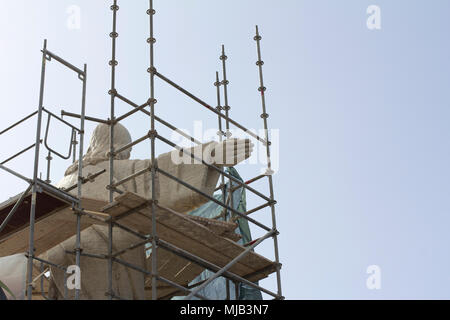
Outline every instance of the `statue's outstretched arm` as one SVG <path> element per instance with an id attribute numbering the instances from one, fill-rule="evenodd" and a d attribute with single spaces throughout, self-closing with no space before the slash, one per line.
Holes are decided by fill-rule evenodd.
<path id="1" fill-rule="evenodd" d="M 234 166 L 247 159 L 250 157 L 253 151 L 254 145 L 249 139 L 229 139 L 215 144 L 211 151 L 210 156 L 213 164 L 218 165 L 216 166 L 230 167 Z"/>
<path id="2" fill-rule="evenodd" d="M 253 151 L 254 145 L 249 139 L 230 139 L 220 142 L 210 142 L 180 151 L 176 150 L 171 153 L 173 163 L 177 165 L 182 164 L 201 164 L 201 160 L 205 161 L 208 164 L 224 167 L 229 167 L 234 166 L 250 157 Z M 194 155 L 194 160 L 191 155 Z"/>

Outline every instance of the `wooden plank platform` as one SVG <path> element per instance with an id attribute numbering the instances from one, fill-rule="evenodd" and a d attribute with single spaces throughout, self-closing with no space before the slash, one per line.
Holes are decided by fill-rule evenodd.
<path id="1" fill-rule="evenodd" d="M 215 265 L 223 267 L 246 249 L 235 242 L 241 237 L 233 232 L 237 227 L 236 223 L 226 222 L 178 213 L 170 209 L 157 205 L 157 211 L 156 216 L 158 237 Z M 39 255 L 76 234 L 76 216 L 71 209 L 70 204 L 44 191 L 38 194 L 36 212 L 35 239 L 36 255 Z M 111 217 L 120 223 L 142 234 L 151 234 L 151 208 L 152 202 L 132 193 L 126 193 L 116 198 L 115 202 L 106 206 L 106 202 L 90 199 L 82 199 L 82 207 L 92 214 L 104 219 Z M 29 218 L 31 195 L 27 195 L 24 201 L 8 224 L 7 228 L 0 235 L 0 256 L 7 256 L 19 253 L 27 252 L 29 239 Z M 158 271 L 159 275 L 185 287 L 202 272 L 203 268 L 160 247 L 158 253 Z M 257 281 L 266 277 L 277 269 L 275 263 L 255 253 L 251 252 L 229 270 L 251 281 Z M 158 280 L 158 298 L 169 298 L 175 295 L 184 295 L 176 289 Z M 18 198 L 18 196 L 0 205 L 0 223 L 4 220 Z M 94 224 L 102 223 L 83 215 L 81 229 L 83 230 Z M 146 279 L 147 294 L 151 297 L 151 279 Z M 151 255 L 148 259 L 147 269 L 151 272 Z"/>
<path id="2" fill-rule="evenodd" d="M 37 194 L 36 218 L 35 229 L 35 254 L 39 255 L 43 253 L 76 234 L 76 215 L 74 215 L 70 205 L 66 202 L 53 195 L 44 191 Z M 31 200 L 31 193 L 25 197 L 25 198 L 5 229 L 0 235 L 0 257 L 27 252 L 29 247 L 29 223 Z M 91 199 L 82 199 L 82 205 L 84 209 L 89 210 L 98 211 L 105 206 L 105 202 Z M 14 205 L 19 195 L 0 205 L 0 224 L 4 220 Z M 93 224 L 98 222 L 87 217 L 82 217 L 82 222 L 81 229 L 83 230 Z"/>
<path id="3" fill-rule="evenodd" d="M 156 216 L 158 237 L 215 265 L 223 267 L 245 250 L 243 246 L 212 231 L 207 227 L 185 214 L 178 213 L 168 208 L 157 205 Z M 152 201 L 128 192 L 117 197 L 115 202 L 105 207 L 102 212 L 107 213 L 124 225 L 143 234 L 150 234 L 152 227 L 151 214 Z M 185 286 L 197 276 L 202 270 L 190 262 L 164 250 L 160 249 L 158 267 L 160 275 L 181 285 Z M 253 282 L 263 279 L 276 270 L 277 264 L 253 252 L 251 252 L 230 268 L 230 271 Z M 170 294 L 174 289 L 168 288 L 167 284 L 159 282 L 158 287 L 167 289 L 162 291 L 159 297 Z M 149 262 L 149 271 L 151 265 Z"/>

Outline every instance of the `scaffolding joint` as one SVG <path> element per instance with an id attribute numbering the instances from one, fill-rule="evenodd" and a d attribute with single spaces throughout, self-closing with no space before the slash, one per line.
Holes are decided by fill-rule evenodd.
<path id="1" fill-rule="evenodd" d="M 147 70 L 148 73 L 155 75 L 157 75 L 157 70 L 153 65 L 151 68 L 150 66 Z"/>
<path id="2" fill-rule="evenodd" d="M 120 190 L 113 186 L 109 185 L 107 185 L 106 188 L 108 191 L 112 191 L 115 192 L 119 194 L 123 194 L 125 193 L 121 190 Z"/>
<path id="3" fill-rule="evenodd" d="M 151 236 L 150 235 L 149 240 L 153 241 L 154 240 L 157 247 L 158 247 L 160 243 L 160 239 L 156 234 L 155 236 Z M 157 201 L 156 199 L 155 201 Z"/>
<path id="4" fill-rule="evenodd" d="M 150 98 L 149 100 L 148 98 L 147 105 L 151 106 L 157 104 L 158 100 L 154 98 Z"/>
<path id="5" fill-rule="evenodd" d="M 152 139 L 152 140 L 157 138 L 158 137 L 158 133 L 157 130 L 150 130 L 147 135 L 148 135 L 149 138 Z"/>
<path id="6" fill-rule="evenodd" d="M 73 251 L 76 255 L 79 251 L 80 255 L 83 251 L 83 249 L 82 248 L 75 248 Z"/>
<path id="7" fill-rule="evenodd" d="M 274 237 L 279 236 L 280 233 L 279 232 L 277 229 L 274 228 L 270 231 L 271 235 L 269 236 Z"/>
<path id="8" fill-rule="evenodd" d="M 47 50 L 44 51 L 45 50 L 41 50 L 41 52 L 43 52 L 46 60 L 50 62 L 52 59 L 51 55 L 47 52 Z"/>
<path id="9" fill-rule="evenodd" d="M 108 94 L 112 96 L 112 97 L 116 97 L 118 94 L 117 90 L 116 89 L 112 89 L 108 91 Z"/>

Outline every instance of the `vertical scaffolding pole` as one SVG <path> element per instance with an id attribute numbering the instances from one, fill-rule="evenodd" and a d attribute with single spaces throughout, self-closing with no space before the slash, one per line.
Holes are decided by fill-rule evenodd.
<path id="1" fill-rule="evenodd" d="M 225 53 L 225 47 L 226 46 L 222 45 L 222 54 L 220 57 L 221 62 L 222 60 L 223 74 L 223 79 L 222 84 L 224 88 L 224 105 L 223 109 L 225 110 L 225 114 L 227 119 L 226 122 L 226 131 L 225 135 L 228 141 L 230 139 L 232 135 L 230 130 L 229 113 L 229 112 L 231 108 L 229 105 L 228 100 L 228 86 L 229 82 L 227 78 L 226 63 L 226 61 L 228 58 Z M 230 187 L 229 189 L 230 203 L 231 208 L 234 208 L 233 204 L 232 187 L 232 183 L 231 178 L 229 181 Z M 226 222 L 228 218 L 228 217 L 228 209 L 225 218 Z M 228 155 L 225 155 L 225 162 L 228 158 Z"/>
<path id="2" fill-rule="evenodd" d="M 77 162 L 76 161 L 76 147 L 78 143 L 77 138 L 76 140 L 76 135 L 74 135 L 73 142 L 73 163 Z"/>
<path id="3" fill-rule="evenodd" d="M 261 93 L 262 111 L 261 118 L 263 119 L 265 135 L 266 145 L 267 162 L 268 166 L 266 174 L 267 174 L 268 178 L 270 193 L 271 204 L 272 226 L 273 230 L 277 230 L 276 222 L 275 207 L 274 195 L 273 182 L 273 173 L 271 162 L 270 143 L 269 141 L 268 124 L 267 118 L 268 120 L 269 115 L 266 110 L 266 105 L 265 94 L 266 88 L 264 85 L 263 70 L 262 66 L 264 65 L 261 54 L 261 43 L 262 38 L 259 33 L 259 29 L 256 25 L 256 34 L 254 38 L 256 42 L 257 46 L 257 50 L 258 60 L 255 64 L 258 66 L 260 82 L 260 86 L 257 90 Z M 279 253 L 278 244 L 277 233 L 274 233 L 273 238 L 274 242 L 275 258 L 277 265 L 277 292 L 279 296 L 282 296 L 281 279 L 279 259 Z"/>
<path id="4" fill-rule="evenodd" d="M 225 53 L 225 47 L 226 46 L 222 45 L 222 54 L 220 57 L 221 62 L 222 60 L 223 75 L 223 79 L 222 83 L 224 88 L 224 105 L 223 109 L 225 110 L 225 114 L 227 119 L 226 122 L 226 137 L 229 138 L 231 137 L 229 117 L 229 112 L 231 108 L 230 107 L 228 103 L 228 86 L 229 82 L 227 79 L 226 65 L 226 61 L 228 58 Z"/>
<path id="5" fill-rule="evenodd" d="M 152 270 L 151 276 L 152 278 L 152 300 L 157 300 L 157 280 L 158 276 L 157 269 L 157 241 L 156 218 L 156 209 L 157 211 L 156 202 L 157 202 L 156 195 L 156 169 L 155 140 L 157 136 L 157 132 L 155 128 L 155 105 L 156 101 L 155 97 L 154 82 L 155 74 L 156 70 L 154 66 L 154 44 L 156 40 L 154 37 L 154 23 L 153 19 L 156 12 L 153 7 L 153 0 L 149 0 L 149 9 L 147 13 L 149 16 L 149 30 L 150 36 L 147 40 L 150 46 L 150 66 L 149 70 L 150 76 L 150 95 L 151 121 L 151 129 L 150 133 L 151 143 L 151 158 L 152 166 L 151 170 L 152 200 L 152 228 L 151 232 L 152 242 L 152 262 L 151 260 Z"/>
<path id="6" fill-rule="evenodd" d="M 32 293 L 33 287 L 32 283 L 33 279 L 33 270 L 34 250 L 35 252 L 34 243 L 35 215 L 36 211 L 37 189 L 38 169 L 39 165 L 40 145 L 41 136 L 42 116 L 43 109 L 44 89 L 46 66 L 46 60 L 47 40 L 44 40 L 41 73 L 40 91 L 36 134 L 35 151 L 34 167 L 32 191 L 32 198 L 30 212 L 30 223 L 29 244 L 27 278 L 27 296 L 28 300 L 32 300 Z"/>
<path id="7" fill-rule="evenodd" d="M 114 169 L 114 142 L 115 108 L 115 98 L 117 92 L 115 88 L 115 71 L 118 64 L 116 57 L 116 40 L 118 36 L 117 29 L 117 12 L 120 8 L 117 4 L 117 0 L 114 0 L 111 10 L 113 11 L 113 30 L 110 34 L 112 41 L 112 60 L 108 63 L 111 67 L 111 90 L 108 92 L 111 96 L 110 121 L 111 119 L 110 128 L 110 142 L 109 165 L 109 169 L 110 173 L 109 178 L 109 185 L 113 185 Z M 109 299 L 112 300 L 114 295 L 112 287 L 112 279 L 113 259 L 112 255 L 113 245 L 113 226 L 112 221 L 109 221 L 108 226 L 108 287 Z M 112 187 L 109 191 L 109 198 L 110 202 L 113 202 L 114 190 Z"/>
<path id="8" fill-rule="evenodd" d="M 81 216 L 80 212 L 82 209 L 81 197 L 82 197 L 83 171 L 84 136 L 85 122 L 86 100 L 87 71 L 87 66 L 88 65 L 84 64 L 84 75 L 82 79 L 83 83 L 82 96 L 82 102 L 80 122 L 79 156 L 78 163 L 77 197 L 79 201 L 77 205 L 78 210 L 76 214 L 77 215 L 76 244 L 76 264 L 79 269 L 81 262 L 80 260 L 81 256 Z M 75 300 L 79 300 L 80 296 L 80 289 L 76 288 L 75 291 Z M 74 136 L 74 140 L 76 140 L 76 136 Z"/>
<path id="9" fill-rule="evenodd" d="M 221 105 L 221 98 L 220 89 L 221 83 L 219 79 L 219 72 L 216 72 L 216 82 L 213 84 L 216 86 L 217 96 L 217 105 L 216 110 L 221 113 L 222 113 L 223 108 Z M 218 118 L 218 122 L 219 130 L 217 134 L 218 134 L 219 138 L 219 142 L 222 142 L 223 140 L 224 135 L 222 123 L 222 119 L 219 115 Z M 221 174 L 221 184 L 222 198 L 222 202 L 225 204 L 226 199 L 225 198 L 226 189 L 225 180 L 223 174 Z"/>
<path id="10" fill-rule="evenodd" d="M 219 79 L 219 72 L 216 72 L 216 81 L 214 85 L 217 87 L 217 108 L 216 106 L 217 111 L 221 113 L 223 108 L 221 105 L 221 101 L 220 90 L 221 83 Z M 226 203 L 226 188 L 224 176 L 223 174 L 220 174 L 221 178 L 221 185 L 222 201 L 225 205 Z M 222 118 L 218 115 L 218 120 L 219 130 L 217 134 L 218 134 L 220 144 L 223 140 L 224 134 L 222 127 Z M 230 300 L 230 283 L 228 279 L 226 282 L 226 289 L 227 293 L 226 300 Z"/>
<path id="11" fill-rule="evenodd" d="M 53 159 L 51 155 L 51 151 L 49 151 L 48 154 L 47 158 L 46 156 L 47 164 L 47 177 L 45 181 L 45 182 L 49 184 L 51 183 L 50 174 L 51 164 L 51 160 Z"/>
<path id="12" fill-rule="evenodd" d="M 224 104 L 225 104 L 223 108 L 225 112 L 227 118 L 226 123 L 226 131 L 225 135 L 228 141 L 232 135 L 230 129 L 229 114 L 230 108 L 228 101 L 228 86 L 229 82 L 227 78 L 226 61 L 228 58 L 225 53 L 225 47 L 226 46 L 222 45 L 222 54 L 220 58 L 222 62 L 223 74 L 223 82 L 222 82 L 224 89 Z M 234 210 L 233 191 L 232 180 L 229 178 L 229 193 L 228 195 L 230 199 L 230 205 Z M 226 282 L 227 296 L 227 300 L 229 300 L 230 294 L 230 282 L 227 278 Z M 225 221 L 229 220 L 228 214 L 228 210 L 226 210 Z M 225 155 L 225 161 L 229 158 L 228 155 Z"/>

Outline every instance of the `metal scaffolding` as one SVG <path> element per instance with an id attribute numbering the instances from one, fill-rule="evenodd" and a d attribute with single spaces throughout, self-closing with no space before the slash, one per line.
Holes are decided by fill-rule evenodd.
<path id="1" fill-rule="evenodd" d="M 37 115 L 37 129 L 35 143 L 0 164 L 1 169 L 29 183 L 29 187 L 18 199 L 0 226 L 0 234 L 31 191 L 31 206 L 29 218 L 29 242 L 28 259 L 27 298 L 31 300 L 33 291 L 33 268 L 35 260 L 41 263 L 41 287 L 45 265 L 60 268 L 66 272 L 66 268 L 40 258 L 35 255 L 35 237 L 36 209 L 39 203 L 37 194 L 43 190 L 70 205 L 76 220 L 76 240 L 75 251 L 66 253 L 75 255 L 76 264 L 79 268 L 82 257 L 88 257 L 108 260 L 108 288 L 106 294 L 109 299 L 125 299 L 113 291 L 113 264 L 117 263 L 142 273 L 151 279 L 152 287 L 151 300 L 158 300 L 158 281 L 174 287 L 188 299 L 195 297 L 207 299 L 199 293 L 213 281 L 219 277 L 225 277 L 227 281 L 227 299 L 230 299 L 230 284 L 245 284 L 269 295 L 276 299 L 284 299 L 282 294 L 278 245 L 278 231 L 276 226 L 275 201 L 269 137 L 263 73 L 263 63 L 261 53 L 261 36 L 256 26 L 257 63 L 259 74 L 259 90 L 261 97 L 263 122 L 265 135 L 261 137 L 231 118 L 228 97 L 228 85 L 225 48 L 223 45 L 221 55 L 223 80 L 216 71 L 217 106 L 213 107 L 163 75 L 155 66 L 155 50 L 154 19 L 156 12 L 153 5 L 153 0 L 149 0 L 149 7 L 147 11 L 149 18 L 149 66 L 147 70 L 150 78 L 149 99 L 142 104 L 135 103 L 121 94 L 116 87 L 116 69 L 118 65 L 116 54 L 117 40 L 119 36 L 117 25 L 119 7 L 117 0 L 113 0 L 112 9 L 112 29 L 111 36 L 112 54 L 109 64 L 111 68 L 110 113 L 108 120 L 86 116 L 86 99 L 87 65 L 80 69 L 49 51 L 45 40 L 42 52 L 42 63 L 39 105 L 38 110 L 1 132 L 1 135 Z M 157 212 L 161 208 L 158 204 L 156 178 L 158 174 L 162 175 L 199 194 L 223 208 L 222 214 L 217 217 L 229 221 L 244 219 L 265 231 L 263 236 L 245 245 L 241 253 L 221 266 L 213 263 L 158 237 L 157 230 Z M 266 173 L 244 182 L 239 180 L 218 166 L 208 163 L 159 134 L 156 129 L 156 122 L 180 134 L 197 145 L 202 143 L 156 115 L 155 79 L 164 81 L 199 104 L 218 117 L 219 133 L 219 142 L 231 138 L 231 126 L 239 128 L 265 146 L 268 166 Z M 123 193 L 118 187 L 131 180 L 151 171 L 151 203 L 146 203 L 151 209 L 151 230 L 145 233 L 138 232 L 119 222 L 118 218 L 109 217 L 101 221 L 108 225 L 108 252 L 104 255 L 96 255 L 82 250 L 81 243 L 82 218 L 100 219 L 82 207 L 82 185 L 106 172 L 105 170 L 83 178 L 84 131 L 86 121 L 107 124 L 110 128 L 109 175 L 109 202 L 113 204 L 116 194 Z M 221 190 L 223 196 L 220 201 L 158 167 L 156 152 L 156 141 L 160 141 L 184 153 L 220 174 L 220 184 L 216 191 Z M 81 112 L 79 114 L 61 110 L 61 118 L 44 107 L 44 96 L 46 64 L 52 60 L 56 61 L 76 73 L 82 82 Z M 250 281 L 251 275 L 241 276 L 229 270 L 248 255 L 260 244 L 269 238 L 273 238 L 274 262 L 277 288 L 276 293 Z M 183 286 L 158 274 L 157 252 L 160 248 L 214 273 L 210 278 L 193 286 Z M 149 167 L 119 181 L 114 181 L 114 156 L 144 141 L 149 140 L 151 144 Z M 115 125 L 136 113 L 142 113 L 148 117 L 150 129 L 146 135 L 116 150 L 114 143 Z M 78 147 L 78 183 L 67 189 L 58 189 L 50 184 L 50 169 L 52 156 L 75 161 Z M 72 130 L 68 155 L 62 155 L 50 147 L 47 142 L 51 118 L 57 119 Z M 34 147 L 35 152 L 33 177 L 29 179 L 5 166 L 7 162 L 19 156 Z M 232 193 L 240 187 L 264 200 L 264 204 L 243 213 L 234 208 Z M 142 268 L 119 258 L 125 251 L 139 248 L 151 244 L 151 271 Z M 114 252 L 113 228 L 119 228 L 136 236 L 142 240 L 128 248 Z M 47 180 L 38 179 L 40 147 L 43 142 L 48 152 L 47 158 Z M 272 225 L 266 226 L 249 215 L 268 207 L 271 209 Z M 267 179 L 270 195 L 265 195 L 250 185 L 262 179 Z M 115 104 L 117 98 L 131 107 L 130 111 L 120 116 L 116 115 Z M 44 113 L 49 115 L 44 139 L 40 138 Z M 80 126 L 76 127 L 63 119 L 65 117 L 80 119 Z M 142 209 L 137 207 L 122 215 L 125 216 Z M 75 300 L 80 298 L 80 289 L 75 290 Z M 77 187 L 77 196 L 68 193 Z M 65 288 L 65 298 L 67 298 L 67 288 Z M 221 88 L 223 88 L 223 107 Z"/>

